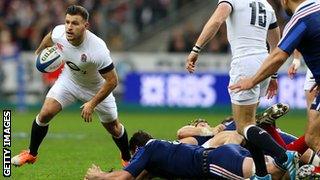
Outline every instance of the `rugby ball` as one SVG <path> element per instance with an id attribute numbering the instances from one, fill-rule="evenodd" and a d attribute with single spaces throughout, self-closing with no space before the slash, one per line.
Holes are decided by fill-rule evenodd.
<path id="1" fill-rule="evenodd" d="M 36 61 L 36 67 L 40 72 L 45 73 L 53 72 L 57 70 L 63 63 L 63 61 L 60 54 L 57 51 L 57 47 L 55 46 L 51 46 L 53 47 L 48 47 L 42 50 L 38 55 Z"/>

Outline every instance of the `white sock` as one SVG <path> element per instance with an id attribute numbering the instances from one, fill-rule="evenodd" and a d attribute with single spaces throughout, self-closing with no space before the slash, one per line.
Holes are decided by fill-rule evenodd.
<path id="1" fill-rule="evenodd" d="M 43 123 L 39 121 L 38 116 L 40 115 L 37 115 L 36 118 L 36 123 L 40 126 L 45 127 L 43 126 L 48 126 L 50 124 L 48 123 Z"/>

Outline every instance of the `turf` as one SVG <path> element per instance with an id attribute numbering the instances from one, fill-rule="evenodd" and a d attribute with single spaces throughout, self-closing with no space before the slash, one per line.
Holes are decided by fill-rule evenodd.
<path id="1" fill-rule="evenodd" d="M 37 179 L 56 180 L 62 179 L 64 180 L 83 179 L 87 169 L 93 163 L 100 165 L 104 170 L 108 170 L 112 168 L 120 169 L 120 155 L 110 136 L 103 128 L 98 121 L 96 116 L 93 123 L 86 123 L 81 119 L 78 111 L 64 111 L 57 116 L 50 124 L 49 133 L 40 147 L 38 161 L 32 165 L 27 165 L 20 167 L 12 167 L 12 172 L 11 179 L 15 179 L 19 180 L 28 179 L 33 180 Z M 206 118 L 213 124 L 217 123 L 225 117 L 226 112 L 196 111 L 190 111 L 170 111 L 132 112 L 120 111 L 119 116 L 121 120 L 125 125 L 130 136 L 135 130 L 144 130 L 153 134 L 153 136 L 162 139 L 174 139 L 176 135 L 176 130 L 180 127 L 196 117 Z M 29 146 L 29 141 L 31 123 L 37 112 L 34 111 L 25 113 L 13 112 L 12 119 L 12 145 L 11 150 L 13 156 Z M 293 134 L 298 135 L 302 134 L 306 120 L 305 112 L 294 113 L 290 113 L 278 121 L 278 125 L 284 130 Z"/>

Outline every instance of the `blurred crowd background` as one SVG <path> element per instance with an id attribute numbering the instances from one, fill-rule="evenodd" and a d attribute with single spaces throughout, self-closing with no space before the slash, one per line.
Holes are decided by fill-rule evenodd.
<path id="1" fill-rule="evenodd" d="M 43 36 L 51 30 L 56 25 L 64 23 L 65 9 L 71 4 L 79 4 L 87 8 L 90 13 L 90 30 L 105 40 L 111 51 L 130 51 L 130 47 L 136 46 L 147 33 L 151 34 L 156 28 L 161 28 L 161 24 L 167 24 L 173 21 L 179 21 L 180 25 L 167 28 L 167 34 L 165 47 L 161 51 L 174 52 L 187 52 L 191 49 L 203 26 L 207 19 L 203 19 L 199 27 L 187 19 L 180 18 L 173 19 L 183 10 L 187 9 L 187 14 L 195 13 L 192 7 L 198 3 L 203 2 L 198 0 L 49 0 L 0 0 L 0 23 L 1 35 L 0 50 L 2 55 L 11 54 L 15 51 L 19 50 L 26 51 L 34 50 L 39 44 Z M 218 34 L 210 43 L 206 48 L 206 52 L 219 53 L 226 53 L 230 50 L 226 37 L 226 29 L 224 24 Z M 278 18 L 278 22 L 282 28 L 287 18 L 278 0 L 269 0 L 276 11 Z M 209 18 L 214 9 L 206 13 L 206 17 Z"/>

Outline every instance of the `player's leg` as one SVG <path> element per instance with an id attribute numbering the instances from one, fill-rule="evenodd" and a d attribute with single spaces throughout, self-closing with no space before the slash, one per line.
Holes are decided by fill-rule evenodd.
<path id="1" fill-rule="evenodd" d="M 119 149 L 121 153 L 122 163 L 123 166 L 127 164 L 127 163 L 131 158 L 128 142 L 128 136 L 125 128 L 123 124 L 121 124 L 118 118 L 117 107 L 115 101 L 107 101 L 106 99 L 100 103 L 97 107 L 96 109 L 100 120 L 103 126 L 112 136 L 112 138 L 115 143 Z"/>
<path id="2" fill-rule="evenodd" d="M 308 146 L 316 152 L 319 157 L 320 155 L 320 111 L 320 95 L 318 95 L 314 100 L 309 110 L 309 115 L 308 119 L 307 128 L 305 136 L 305 139 Z"/>
<path id="3" fill-rule="evenodd" d="M 263 150 L 266 151 L 274 157 L 276 163 L 281 167 L 285 169 L 292 165 L 293 159 L 293 154 L 289 154 L 290 156 L 290 160 L 288 157 L 285 149 L 278 145 L 267 132 L 255 125 L 255 118 L 256 108 L 259 101 L 259 98 L 265 95 L 269 83 L 267 79 L 251 89 L 246 91 L 237 92 L 229 91 L 230 95 L 232 104 L 233 115 L 237 126 L 237 131 L 247 139 L 247 146 L 252 156 L 256 166 L 256 174 L 261 177 L 265 176 L 267 175 L 267 171 L 264 158 Z M 244 77 L 249 77 L 255 74 L 267 54 L 262 54 L 243 58 L 235 60 L 231 63 L 230 80 L 230 85 L 238 81 Z M 295 171 L 294 173 L 295 167 L 290 167 L 291 173 L 294 177 Z"/>
<path id="4" fill-rule="evenodd" d="M 29 150 L 23 150 L 20 154 L 13 157 L 12 160 L 12 164 L 16 166 L 20 166 L 25 164 L 26 163 L 34 163 L 36 160 L 38 152 L 39 147 L 41 143 L 46 135 L 48 131 L 48 123 L 52 118 L 54 115 L 58 113 L 61 109 L 61 105 L 55 100 L 50 98 L 46 98 L 44 103 L 40 112 L 36 117 L 32 124 L 30 141 Z"/>
<path id="5" fill-rule="evenodd" d="M 40 112 L 37 116 L 32 125 L 31 134 L 30 144 L 29 148 L 30 152 L 31 155 L 36 156 L 38 153 L 39 146 L 46 135 L 48 130 L 49 125 L 49 121 L 59 112 L 63 109 L 60 103 L 56 100 L 52 98 L 47 97 L 45 100 Z"/>
<path id="6" fill-rule="evenodd" d="M 250 105 L 240 105 L 232 104 L 232 108 L 237 130 L 239 134 L 243 135 L 246 139 L 247 141 L 246 145 L 251 154 L 256 166 L 256 173 L 259 177 L 263 177 L 267 175 L 268 174 L 267 169 L 265 163 L 264 156 L 263 152 L 261 148 L 255 145 L 255 143 L 251 141 L 251 139 L 258 138 L 260 137 L 253 137 L 252 132 L 259 131 L 257 132 L 264 131 L 254 125 L 255 121 L 255 116 L 256 104 Z M 249 128 L 246 128 L 250 126 L 250 131 Z M 245 129 L 248 129 L 246 131 L 245 133 Z"/>
<path id="7" fill-rule="evenodd" d="M 312 102 L 316 96 L 317 92 L 318 91 L 314 90 L 311 93 L 310 91 L 314 84 L 316 83 L 314 78 L 310 70 L 308 68 L 305 78 L 304 87 L 306 100 L 307 106 L 307 114 Z"/>
<path id="8" fill-rule="evenodd" d="M 121 165 L 126 166 L 127 162 L 131 159 L 128 142 L 128 136 L 125 128 L 120 122 L 117 118 L 116 120 L 115 120 L 111 122 L 102 122 L 102 124 L 105 128 L 112 136 L 112 138 L 115 143 L 118 147 L 121 153 L 121 157 L 124 162 L 121 163 L 123 164 Z"/>
<path id="9" fill-rule="evenodd" d="M 70 93 L 68 89 L 71 88 L 71 84 L 64 82 L 66 81 L 58 80 L 57 81 L 48 93 L 39 114 L 36 117 L 32 124 L 30 141 L 29 150 L 23 152 L 18 155 L 13 157 L 12 160 L 13 165 L 20 166 L 26 163 L 33 163 L 38 153 L 39 146 L 42 142 L 48 131 L 49 124 L 50 120 L 66 106 L 71 103 L 75 100 L 74 96 Z"/>
<path id="10" fill-rule="evenodd" d="M 289 112 L 289 105 L 281 103 L 277 103 L 268 108 L 263 112 L 259 114 L 256 115 L 256 121 L 257 125 L 264 124 L 268 124 L 275 125 L 275 120 L 276 120 Z"/>
<path id="11" fill-rule="evenodd" d="M 310 164 L 316 166 L 320 166 L 320 157 L 316 155 L 316 154 L 312 149 L 308 149 L 300 158 L 300 161 L 305 164 Z"/>
<path id="12" fill-rule="evenodd" d="M 264 156 L 260 157 L 263 155 L 262 150 L 267 152 L 275 159 L 275 163 L 284 170 L 288 169 L 293 179 L 295 176 L 295 172 L 296 166 L 295 168 L 296 161 L 295 157 L 297 154 L 289 152 L 286 152 L 286 150 L 274 141 L 274 139 L 265 131 L 257 126 L 250 124 L 250 122 L 243 119 L 249 119 L 248 114 L 250 114 L 250 109 L 254 108 L 254 106 L 246 106 L 242 107 L 238 105 L 234 105 L 234 111 L 236 115 L 234 117 L 240 121 L 241 125 L 239 125 L 239 133 L 243 133 L 243 134 L 248 141 L 248 148 L 250 151 L 254 160 L 256 167 L 256 174 L 261 177 L 266 176 L 262 173 L 267 173 L 264 164 Z"/>

